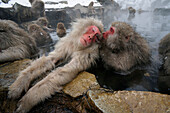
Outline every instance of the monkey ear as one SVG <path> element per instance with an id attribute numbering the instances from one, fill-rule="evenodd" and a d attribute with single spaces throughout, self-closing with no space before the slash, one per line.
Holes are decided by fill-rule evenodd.
<path id="1" fill-rule="evenodd" d="M 130 40 L 131 36 L 126 36 L 125 39 L 126 43 L 127 42 Z"/>

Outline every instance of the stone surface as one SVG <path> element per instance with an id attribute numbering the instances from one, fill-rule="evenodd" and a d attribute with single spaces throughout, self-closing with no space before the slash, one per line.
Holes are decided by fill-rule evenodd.
<path id="1" fill-rule="evenodd" d="M 117 91 L 113 92 L 108 90 L 102 89 L 98 90 L 89 90 L 87 94 L 88 96 L 89 103 L 94 106 L 91 108 L 95 108 L 96 110 L 94 111 L 98 112 L 101 111 L 105 113 L 170 113 L 170 95 L 161 94 L 152 92 L 138 91 Z"/>
<path id="2" fill-rule="evenodd" d="M 0 113 L 13 113 L 11 112 L 15 111 L 17 103 L 18 100 L 10 100 L 7 98 L 8 88 L 15 80 L 18 76 L 19 75 L 19 71 L 23 70 L 24 69 L 30 64 L 31 60 L 27 59 L 22 60 L 13 62 L 3 63 L 5 64 L 0 64 Z"/>
<path id="3" fill-rule="evenodd" d="M 73 97 L 77 97 L 82 95 L 86 93 L 89 89 L 98 89 L 100 87 L 96 80 L 95 75 L 91 74 L 87 72 L 83 72 L 81 73 L 72 81 L 65 86 L 63 90 L 64 92 L 65 93 Z"/>

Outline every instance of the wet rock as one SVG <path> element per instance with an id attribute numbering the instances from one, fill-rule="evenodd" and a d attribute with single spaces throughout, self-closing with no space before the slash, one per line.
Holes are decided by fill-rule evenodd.
<path id="1" fill-rule="evenodd" d="M 73 21 L 78 18 L 79 18 L 83 17 L 81 15 L 80 9 L 66 8 L 66 13 L 70 16 L 71 20 L 72 21 Z"/>
<path id="2" fill-rule="evenodd" d="M 72 21 L 70 16 L 65 12 L 67 11 L 63 9 L 59 10 L 50 9 L 46 11 L 46 16 L 49 21 L 49 25 L 51 25 L 51 27 L 55 29 L 57 27 L 57 23 L 60 22 L 64 23 L 64 24 L 66 27 L 67 29 L 69 25 L 70 27 L 70 22 Z"/>
<path id="3" fill-rule="evenodd" d="M 95 75 L 91 74 L 87 72 L 83 72 L 81 73 L 72 81 L 65 86 L 63 90 L 64 92 L 65 93 L 73 97 L 77 97 L 82 95 L 86 93 L 89 89 L 98 89 L 100 87 L 96 80 Z"/>
<path id="4" fill-rule="evenodd" d="M 88 96 L 89 103 L 93 106 L 90 107 L 93 108 L 96 112 L 113 113 L 132 113 L 130 112 L 137 113 L 156 113 L 154 112 L 161 113 L 165 113 L 170 112 L 170 96 L 168 95 L 161 94 L 152 92 L 132 91 L 120 91 L 114 92 L 107 90 L 102 89 L 98 90 L 89 90 L 87 94 Z"/>
<path id="5" fill-rule="evenodd" d="M 0 106 L 1 104 L 0 108 L 0 112 L 5 113 L 12 113 L 16 108 L 17 102 L 19 101 L 15 100 L 11 100 L 7 99 L 8 87 L 14 82 L 17 77 L 19 73 L 19 71 L 20 71 L 24 69 L 30 64 L 31 60 L 27 59 L 22 60 L 13 62 L 12 62 L 1 64 L 0 65 Z"/>
<path id="6" fill-rule="evenodd" d="M 38 15 L 36 14 L 31 11 L 31 7 L 27 7 L 17 3 L 15 3 L 12 8 L 0 8 L 0 19 L 5 19 L 14 21 L 18 23 L 26 22 L 28 21 L 32 21 L 37 19 L 40 18 L 36 16 Z"/>
<path id="7" fill-rule="evenodd" d="M 170 8 L 158 8 L 154 9 L 154 14 L 159 15 L 164 15 L 162 16 L 170 15 Z"/>

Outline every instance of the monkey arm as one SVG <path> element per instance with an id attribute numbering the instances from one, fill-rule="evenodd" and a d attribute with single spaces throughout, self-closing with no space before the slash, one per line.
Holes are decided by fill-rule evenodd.
<path id="1" fill-rule="evenodd" d="M 30 54 L 27 50 L 27 47 L 24 45 L 17 45 L 19 46 L 10 47 L 7 49 L 6 50 L 2 50 L 0 54 L 0 62 L 9 61 L 21 59 L 25 58 L 29 56 L 30 56 Z"/>
<path id="2" fill-rule="evenodd" d="M 62 88 L 62 86 L 74 79 L 80 71 L 82 71 L 90 67 L 92 63 L 94 63 L 96 58 L 98 58 L 99 57 L 94 54 L 93 54 L 89 56 L 89 54 L 85 53 L 83 51 L 80 53 L 76 53 L 72 56 L 74 56 L 70 62 L 62 67 L 57 68 L 57 69 L 52 72 L 42 80 L 39 82 L 34 86 L 30 89 L 29 90 L 24 97 L 20 100 L 18 109 L 16 110 L 19 112 L 25 112 L 29 111 L 32 107 L 41 101 L 45 100 L 47 98 L 52 97 L 50 96 L 56 92 L 56 91 L 60 91 Z M 81 53 L 81 57 L 80 55 Z"/>

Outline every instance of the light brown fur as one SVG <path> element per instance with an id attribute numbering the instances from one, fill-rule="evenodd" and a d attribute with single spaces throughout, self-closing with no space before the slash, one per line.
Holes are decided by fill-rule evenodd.
<path id="1" fill-rule="evenodd" d="M 29 0 L 29 1 L 31 4 L 31 11 L 33 14 L 34 15 L 37 17 L 44 17 L 45 15 L 45 5 L 43 1 L 41 0 Z"/>
<path id="2" fill-rule="evenodd" d="M 145 39 L 143 38 L 133 30 L 131 26 L 126 23 L 122 22 L 116 22 L 112 23 L 112 26 L 116 28 L 114 35 L 109 35 L 106 41 L 101 49 L 100 54 L 107 68 L 108 65 L 117 71 L 126 72 L 133 68 L 133 67 L 138 66 L 144 65 L 149 63 L 150 55 L 150 50 L 148 45 Z M 128 39 L 129 37 L 129 41 Z"/>
<path id="3" fill-rule="evenodd" d="M 60 21 L 57 25 L 56 31 L 59 38 L 60 37 L 61 38 L 65 36 L 66 34 L 66 29 L 63 23 L 61 22 Z"/>
<path id="4" fill-rule="evenodd" d="M 43 46 L 47 44 L 52 43 L 52 41 L 51 36 L 42 29 L 39 25 L 35 24 L 32 24 L 28 26 L 29 35 L 30 33 L 31 35 L 35 40 L 37 44 L 37 46 Z"/>
<path id="5" fill-rule="evenodd" d="M 35 105 L 41 101 L 45 100 L 47 98 L 51 97 L 56 91 L 60 91 L 62 88 L 62 86 L 74 79 L 77 75 L 80 72 L 87 69 L 87 68 L 91 67 L 91 65 L 95 63 L 95 60 L 99 58 L 99 46 L 97 43 L 93 43 L 87 47 L 85 47 L 81 44 L 79 39 L 80 39 L 85 32 L 87 27 L 93 25 L 97 26 L 101 31 L 102 33 L 103 29 L 103 26 L 101 22 L 101 21 L 94 19 L 88 18 L 86 19 L 79 19 L 74 23 L 72 27 L 72 31 L 65 37 L 60 40 L 55 46 L 55 50 L 50 53 L 47 57 L 44 56 L 34 61 L 29 67 L 22 71 L 17 79 L 9 88 L 8 96 L 11 98 L 18 98 L 21 94 L 23 90 L 27 91 L 27 93 L 23 96 L 19 102 L 19 106 L 17 110 L 17 112 L 23 113 L 28 111 Z M 55 69 L 47 76 L 42 80 L 39 82 L 34 86 L 28 90 L 29 85 L 31 81 L 39 76 L 48 70 L 52 70 L 53 69 L 55 64 L 57 65 L 57 64 L 60 60 L 69 61 L 68 63 L 61 67 L 59 67 Z"/>
<path id="6" fill-rule="evenodd" d="M 38 52 L 37 45 L 36 47 L 35 40 L 33 38 L 28 35 L 25 31 L 18 27 L 18 26 L 15 22 L 8 20 L 0 20 L 0 62 L 12 61 L 25 58 L 30 58 L 30 57 Z"/>
<path id="7" fill-rule="evenodd" d="M 165 74 L 168 75 L 170 75 L 170 33 L 168 34 L 164 37 L 162 38 L 159 44 L 159 54 L 163 56 L 161 56 L 163 59 L 163 69 L 165 70 Z"/>

